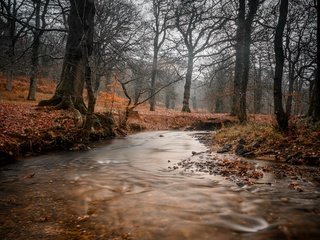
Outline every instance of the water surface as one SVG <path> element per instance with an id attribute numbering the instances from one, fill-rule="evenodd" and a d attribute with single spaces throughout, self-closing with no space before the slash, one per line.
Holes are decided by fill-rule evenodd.
<path id="1" fill-rule="evenodd" d="M 122 139 L 113 140 L 107 145 L 98 147 L 88 152 L 64 152 L 31 158 L 2 168 L 0 175 L 0 239 L 70 239 L 70 235 L 77 239 L 117 239 L 121 236 L 130 239 L 310 239 L 317 239 L 320 235 L 320 198 L 319 187 L 308 181 L 302 183 L 303 193 L 288 188 L 288 179 L 274 179 L 270 173 L 265 180 L 269 184 L 261 184 L 242 188 L 220 176 L 188 172 L 181 169 L 173 169 L 177 162 L 190 157 L 209 157 L 206 147 L 197 141 L 192 132 L 178 132 L 163 131 L 139 133 Z M 201 153 L 193 156 L 192 152 Z M 72 235 L 77 231 L 79 235 Z"/>

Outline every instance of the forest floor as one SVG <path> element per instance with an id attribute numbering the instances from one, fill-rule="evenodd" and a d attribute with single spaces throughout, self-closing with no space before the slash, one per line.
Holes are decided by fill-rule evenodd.
<path id="1" fill-rule="evenodd" d="M 238 125 L 236 119 L 226 114 L 214 114 L 203 112 L 183 113 L 176 110 L 167 110 L 160 106 L 153 112 L 148 111 L 148 105 L 140 105 L 130 115 L 128 122 L 128 129 L 124 130 L 119 128 L 117 123 L 121 117 L 126 102 L 124 98 L 119 97 L 115 94 L 108 94 L 102 91 L 97 98 L 97 110 L 100 122 L 107 121 L 112 111 L 113 128 L 111 133 L 109 128 L 104 128 L 102 124 L 96 124 L 95 133 L 92 137 L 93 140 L 108 138 L 113 135 L 123 135 L 127 132 L 133 132 L 145 130 L 218 130 L 214 133 L 201 138 L 210 147 L 212 151 L 227 155 L 231 153 L 241 158 L 287 163 L 287 165 L 307 165 L 320 166 L 320 124 L 311 123 L 308 119 L 291 119 L 291 128 L 288 134 L 284 135 L 275 130 L 273 116 L 261 115 L 250 115 L 248 125 Z M 84 150 L 88 147 L 83 144 L 80 137 L 81 131 L 72 112 L 61 110 L 56 110 L 50 107 L 38 107 L 37 102 L 43 99 L 49 99 L 54 92 L 55 84 L 47 79 L 40 79 L 38 86 L 37 101 L 26 101 L 28 86 L 28 80 L 23 77 L 15 79 L 12 92 L 4 91 L 5 85 L 3 76 L 0 80 L 0 162 L 16 159 L 22 156 L 33 155 L 52 150 Z M 245 166 L 241 166 L 232 161 L 226 161 L 221 164 L 244 173 Z M 260 173 L 252 173 L 258 178 Z"/>

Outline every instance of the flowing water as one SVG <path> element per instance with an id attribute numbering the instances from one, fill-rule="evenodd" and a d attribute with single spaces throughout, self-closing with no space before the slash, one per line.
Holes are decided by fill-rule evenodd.
<path id="1" fill-rule="evenodd" d="M 105 145 L 86 152 L 65 152 L 30 158 L 2 168 L 0 174 L 0 239 L 121 239 L 121 237 L 129 239 L 305 239 L 320 239 L 320 187 L 308 181 L 303 182 L 303 193 L 288 188 L 288 180 L 274 178 L 270 173 L 265 180 L 269 184 L 261 184 L 242 188 L 220 176 L 187 172 L 182 169 L 173 169 L 176 163 L 192 156 L 192 152 L 205 152 L 207 148 L 197 140 L 191 132 L 175 132 L 164 131 L 139 133 L 122 139 L 116 139 Z M 201 155 L 206 157 L 207 152 Z"/>

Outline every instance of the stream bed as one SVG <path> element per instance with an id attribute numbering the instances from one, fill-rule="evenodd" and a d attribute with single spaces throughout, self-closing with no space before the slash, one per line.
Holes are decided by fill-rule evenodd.
<path id="1" fill-rule="evenodd" d="M 178 162 L 193 157 L 193 152 L 202 152 L 202 157 L 208 157 L 207 148 L 196 139 L 195 133 L 178 131 L 160 131 L 139 133 L 120 139 L 115 139 L 86 152 L 62 152 L 34 157 L 0 168 L 0 239 L 155 239 L 320 239 L 320 186 L 308 181 L 301 182 L 304 192 L 296 191 L 288 188 L 289 181 L 285 179 L 277 179 L 268 174 L 267 184 L 257 184 L 249 187 L 237 185 L 221 176 L 195 172 L 190 172 L 174 168 Z"/>

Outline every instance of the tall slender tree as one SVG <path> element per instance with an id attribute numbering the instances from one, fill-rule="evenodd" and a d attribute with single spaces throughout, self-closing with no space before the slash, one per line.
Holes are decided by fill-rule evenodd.
<path id="1" fill-rule="evenodd" d="M 27 99 L 30 100 L 35 100 L 36 94 L 36 90 L 38 78 L 39 58 L 40 42 L 46 26 L 46 14 L 48 9 L 49 1 L 50 0 L 46 0 L 43 7 L 42 14 L 41 11 L 41 1 L 39 0 L 34 0 L 33 2 L 35 10 L 35 28 L 33 31 L 33 42 L 32 46 L 31 67 L 30 84 L 29 91 Z"/>
<path id="2" fill-rule="evenodd" d="M 233 104 L 232 113 L 236 115 L 241 122 L 246 122 L 247 118 L 246 107 L 246 95 L 248 82 L 250 61 L 250 48 L 252 39 L 251 35 L 252 31 L 252 24 L 260 3 L 260 0 L 248 0 L 248 11 L 246 11 L 246 0 L 239 0 L 238 21 L 236 36 L 236 59 L 235 68 L 234 85 L 234 89 Z"/>
<path id="3" fill-rule="evenodd" d="M 170 9 L 166 0 L 152 0 L 153 24 L 152 28 L 154 37 L 153 40 L 153 58 L 151 76 L 150 102 L 150 111 L 155 111 L 156 101 L 155 90 L 156 92 L 156 82 L 158 67 L 158 58 L 159 52 L 166 38 L 168 26 L 169 14 Z"/>
<path id="4" fill-rule="evenodd" d="M 320 67 L 320 25 L 320 0 L 317 0 L 316 4 L 317 12 L 317 69 L 315 82 L 314 89 L 314 111 L 313 116 L 314 120 L 319 121 L 320 119 L 320 75 L 319 71 Z"/>
<path id="5" fill-rule="evenodd" d="M 284 62 L 283 35 L 287 19 L 288 9 L 288 0 L 280 0 L 280 7 L 278 21 L 276 28 L 274 44 L 275 57 L 276 61 L 274 80 L 274 110 L 279 129 L 279 130 L 284 131 L 288 131 L 288 115 L 285 113 L 282 102 L 282 82 Z"/>

